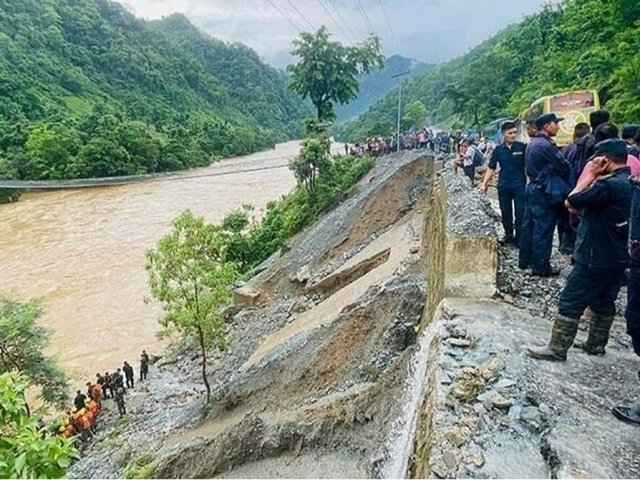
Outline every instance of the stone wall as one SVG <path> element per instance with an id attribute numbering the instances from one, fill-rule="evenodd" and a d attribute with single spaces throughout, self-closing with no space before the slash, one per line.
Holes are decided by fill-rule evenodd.
<path id="1" fill-rule="evenodd" d="M 428 192 L 425 198 L 424 221 L 422 240 L 427 282 L 427 300 L 421 325 L 422 329 L 429 323 L 434 316 L 437 308 L 444 296 L 445 261 L 446 255 L 446 187 L 442 177 L 442 170 L 435 171 L 435 166 L 431 163 L 430 180 L 428 187 Z"/>
<path id="2" fill-rule="evenodd" d="M 423 232 L 423 245 L 424 259 L 427 277 L 427 301 L 422 324 L 422 329 L 433 319 L 438 306 L 444 297 L 490 297 L 496 292 L 497 268 L 498 264 L 497 219 L 487 198 L 472 188 L 466 177 L 457 176 L 450 170 L 436 162 L 430 166 L 428 191 L 426 196 Z"/>
<path id="3" fill-rule="evenodd" d="M 453 172 L 436 164 L 430 173 L 431 179 L 426 197 L 423 237 L 423 247 L 427 281 L 427 299 L 420 330 L 449 314 L 441 307 L 447 297 L 467 297 L 480 298 L 493 296 L 496 290 L 498 260 L 497 219 L 488 200 L 473 188 L 466 178 L 455 176 Z M 411 461 L 407 468 L 407 475 L 411 478 L 428 478 L 433 476 L 431 466 L 434 420 L 434 411 L 438 408 L 437 385 L 438 360 L 442 351 L 440 336 L 436 334 L 430 341 L 428 365 L 422 403 L 416 415 L 416 426 Z"/>

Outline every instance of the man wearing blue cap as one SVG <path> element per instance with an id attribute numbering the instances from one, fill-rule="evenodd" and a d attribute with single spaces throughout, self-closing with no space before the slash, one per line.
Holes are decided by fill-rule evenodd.
<path id="1" fill-rule="evenodd" d="M 525 155 L 526 172 L 529 182 L 525 191 L 525 216 L 520 241 L 519 266 L 522 270 L 531 267 L 533 275 L 542 276 L 558 275 L 559 271 L 552 269 L 550 263 L 554 231 L 562 208 L 562 203 L 570 188 L 564 182 L 569 176 L 569 165 L 552 139 L 559 130 L 558 124 L 562 119 L 552 113 L 542 115 L 535 120 L 538 131 L 527 147 Z M 557 189 L 564 184 L 564 191 Z"/>
<path id="2" fill-rule="evenodd" d="M 615 313 L 615 302 L 621 287 L 625 269 L 630 261 L 627 246 L 629 217 L 631 208 L 632 188 L 629 181 L 630 169 L 626 164 L 627 150 L 625 142 L 617 138 L 602 141 L 596 145 L 596 156 L 592 161 L 592 165 L 579 181 L 565 202 L 568 209 L 582 210 L 583 214 L 578 229 L 575 249 L 573 255 L 574 265 L 558 301 L 558 313 L 555 319 L 550 341 L 545 348 L 528 348 L 529 356 L 541 360 L 565 361 L 567 352 L 573 343 L 577 332 L 580 316 L 588 306 L 593 313 L 593 317 L 590 321 L 588 339 L 581 347 L 588 355 L 603 355 Z"/>

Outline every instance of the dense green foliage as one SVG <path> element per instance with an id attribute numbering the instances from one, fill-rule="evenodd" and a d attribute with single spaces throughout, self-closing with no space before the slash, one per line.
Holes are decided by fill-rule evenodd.
<path id="1" fill-rule="evenodd" d="M 287 240 L 314 222 L 318 217 L 332 208 L 347 195 L 349 190 L 373 165 L 373 159 L 344 156 L 329 157 L 323 148 L 319 153 L 324 157 L 319 160 L 315 157 L 314 164 L 323 165 L 315 177 L 315 185 L 313 193 L 303 184 L 305 180 L 301 177 L 297 186 L 291 193 L 284 196 L 279 200 L 270 202 L 267 206 L 266 215 L 259 221 L 250 221 L 251 208 L 247 207 L 229 214 L 221 224 L 228 237 L 227 259 L 237 264 L 242 272 L 246 272 L 267 258 L 285 244 Z M 297 160 L 314 158 L 318 153 L 315 141 L 307 141 Z"/>
<path id="2" fill-rule="evenodd" d="M 158 172 L 204 165 L 220 157 L 247 153 L 271 146 L 276 142 L 299 135 L 300 120 L 308 111 L 301 101 L 285 88 L 286 75 L 262 63 L 256 53 L 241 44 L 226 44 L 202 34 L 181 15 L 173 15 L 160 21 L 148 22 L 135 18 L 120 5 L 109 0 L 0 0 L 0 178 L 49 179 L 119 175 Z"/>
<path id="3" fill-rule="evenodd" d="M 207 402 L 210 398 L 210 387 L 207 377 L 207 349 L 213 347 L 223 351 L 228 348 L 227 327 L 220 314 L 221 308 L 231 300 L 231 291 L 237 276 L 235 265 L 226 259 L 226 246 L 225 237 L 217 226 L 205 223 L 201 217 L 194 216 L 188 209 L 173 221 L 173 230 L 159 240 L 156 247 L 146 252 L 148 278 L 152 296 L 162 304 L 164 313 L 159 321 L 165 330 L 176 330 L 184 337 L 195 336 L 201 348 L 202 360 L 202 376 L 207 392 Z"/>
<path id="4" fill-rule="evenodd" d="M 42 304 L 34 299 L 23 304 L 8 297 L 0 295 L 0 374 L 10 372 L 19 373 L 29 380 L 30 385 L 39 389 L 42 400 L 53 405 L 63 408 L 68 398 L 68 387 L 67 380 L 63 372 L 52 358 L 46 356 L 43 352 L 49 343 L 49 332 L 37 324 L 38 320 L 42 313 Z"/>
<path id="5" fill-rule="evenodd" d="M 405 127 L 414 128 L 420 128 L 424 123 L 426 119 L 427 115 L 427 110 L 423 102 L 419 100 L 414 100 L 405 107 L 403 114 L 402 121 Z"/>
<path id="6" fill-rule="evenodd" d="M 393 55 L 387 59 L 383 68 L 374 70 L 366 74 L 362 75 L 358 78 L 359 86 L 357 98 L 345 105 L 335 105 L 335 111 L 338 119 L 345 120 L 357 115 L 365 111 L 377 101 L 395 87 L 398 83 L 398 79 L 392 77 L 398 73 L 410 72 L 407 76 L 402 76 L 403 80 L 426 72 L 434 68 L 434 64 L 426 64 L 414 59 L 409 58 L 398 55 Z"/>
<path id="7" fill-rule="evenodd" d="M 336 103 L 344 104 L 356 99 L 359 87 L 358 76 L 369 72 L 375 68 L 381 68 L 384 64 L 384 58 L 381 53 L 379 39 L 372 35 L 359 45 L 347 46 L 331 40 L 327 29 L 323 26 L 315 33 L 302 32 L 293 43 L 294 49 L 291 53 L 299 58 L 299 62 L 286 67 L 291 74 L 290 88 L 304 98 L 309 98 L 316 109 L 318 121 L 331 120 L 335 118 L 334 107 Z"/>
<path id="8" fill-rule="evenodd" d="M 78 454 L 72 445 L 71 440 L 60 437 L 45 430 L 34 416 L 30 415 L 25 399 L 25 394 L 30 382 L 28 378 L 15 373 L 1 373 L 0 378 L 0 478 L 63 478 L 73 459 L 77 458 Z"/>
<path id="9" fill-rule="evenodd" d="M 565 0 L 559 6 L 545 6 L 540 13 L 526 17 L 520 24 L 508 28 L 464 55 L 442 65 L 430 72 L 407 81 L 404 91 L 406 102 L 421 100 L 426 106 L 432 122 L 452 127 L 480 126 L 496 118 L 516 115 L 541 96 L 573 89 L 598 89 L 604 107 L 611 111 L 615 122 L 639 122 L 640 113 L 640 2 L 632 0 Z M 374 134 L 388 134 L 393 131 L 396 114 L 397 91 L 390 93 L 357 119 L 344 126 L 336 133 L 353 140 Z"/>

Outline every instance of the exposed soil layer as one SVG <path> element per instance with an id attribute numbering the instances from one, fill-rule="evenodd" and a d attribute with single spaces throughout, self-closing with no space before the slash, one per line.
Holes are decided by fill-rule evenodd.
<path id="1" fill-rule="evenodd" d="M 419 250 L 422 222 L 421 199 L 426 187 L 430 159 L 413 151 L 381 158 L 369 175 L 359 183 L 355 193 L 311 228 L 290 241 L 288 251 L 269 260 L 249 286 L 261 292 L 262 303 L 254 307 L 234 307 L 227 312 L 232 348 L 224 354 L 212 352 L 209 374 L 216 400 L 205 406 L 200 378 L 197 350 L 188 344 L 162 360 L 153 370 L 145 389 L 129 397 L 132 416 L 119 425 L 116 436 L 110 435 L 108 423 L 88 453 L 70 472 L 73 477 L 110 478 L 123 476 L 128 465 L 146 463 L 156 478 L 210 478 L 216 476 L 259 477 L 272 475 L 286 477 L 370 477 L 384 454 L 386 437 L 401 413 L 398 393 L 403 387 L 425 301 L 425 278 Z"/>

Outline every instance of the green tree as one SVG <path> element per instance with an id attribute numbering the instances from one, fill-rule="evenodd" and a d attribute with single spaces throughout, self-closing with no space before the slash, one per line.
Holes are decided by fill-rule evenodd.
<path id="1" fill-rule="evenodd" d="M 88 177 L 105 177 L 123 175 L 131 175 L 136 173 L 136 169 L 127 150 L 114 140 L 101 137 L 95 137 L 82 147 L 79 154 L 79 168 L 83 170 Z"/>
<path id="2" fill-rule="evenodd" d="M 419 100 L 414 100 L 413 102 L 409 103 L 405 109 L 405 112 L 403 116 L 403 121 L 407 127 L 420 127 L 422 123 L 426 120 L 427 110 L 423 102 Z"/>
<path id="3" fill-rule="evenodd" d="M 39 388 L 41 397 L 44 401 L 60 408 L 64 407 L 68 399 L 68 385 L 67 380 L 63 372 L 52 358 L 45 356 L 43 352 L 49 343 L 49 331 L 36 324 L 43 311 L 40 301 L 32 300 L 25 303 L 19 302 L 4 296 L 0 296 L 0 373 L 11 372 L 17 372 L 23 374 L 33 386 Z"/>
<path id="4" fill-rule="evenodd" d="M 249 218 L 249 214 L 254 208 L 249 205 L 243 205 L 242 209 L 235 210 L 227 214 L 222 221 L 220 225 L 226 236 L 227 249 L 226 254 L 228 260 L 233 262 L 237 265 L 240 272 L 245 272 L 249 266 L 255 259 L 249 236 L 249 229 L 251 222 Z"/>
<path id="5" fill-rule="evenodd" d="M 155 248 L 146 252 L 146 265 L 152 297 L 161 302 L 165 314 L 159 319 L 165 333 L 175 330 L 185 337 L 195 335 L 200 347 L 202 359 L 202 377 L 207 393 L 207 402 L 210 398 L 211 390 L 207 375 L 207 349 L 213 347 L 224 352 L 228 347 L 227 327 L 220 315 L 221 308 L 231 300 L 231 292 L 238 275 L 235 265 L 227 261 L 224 235 L 218 227 L 205 223 L 203 218 L 195 216 L 188 209 L 173 221 L 173 230 L 159 240 Z"/>
<path id="6" fill-rule="evenodd" d="M 375 68 L 382 68 L 384 64 L 384 57 L 380 51 L 380 43 L 378 37 L 372 36 L 360 44 L 353 46 L 345 46 L 338 42 L 330 42 L 328 30 L 323 26 L 314 34 L 302 31 L 299 38 L 294 40 L 293 44 L 295 48 L 291 53 L 301 59 L 294 65 L 290 65 L 286 68 L 291 74 L 291 81 L 290 88 L 304 98 L 309 98 L 316 109 L 318 121 L 333 120 L 335 116 L 333 109 L 335 101 L 343 105 L 356 98 L 359 89 L 358 76 L 369 72 Z"/>
<path id="7" fill-rule="evenodd" d="M 318 188 L 318 184 L 320 177 L 326 174 L 330 168 L 331 164 L 331 160 L 330 156 L 327 152 L 327 145 L 328 139 L 325 135 L 324 137 L 307 138 L 302 143 L 302 147 L 300 153 L 289 162 L 289 168 L 293 173 L 297 181 L 306 191 L 310 197 L 315 198 Z"/>
<path id="8" fill-rule="evenodd" d="M 25 145 L 26 151 L 30 158 L 27 168 L 30 177 L 42 179 L 59 179 L 74 175 L 74 161 L 81 144 L 76 131 L 62 124 L 41 125 L 33 129 Z"/>
<path id="9" fill-rule="evenodd" d="M 30 383 L 28 378 L 19 374 L 3 373 L 0 376 L 0 478 L 63 478 L 73 459 L 80 458 L 70 439 L 65 439 L 49 432 L 40 427 L 37 419 L 30 415 L 25 398 L 25 393 Z"/>

